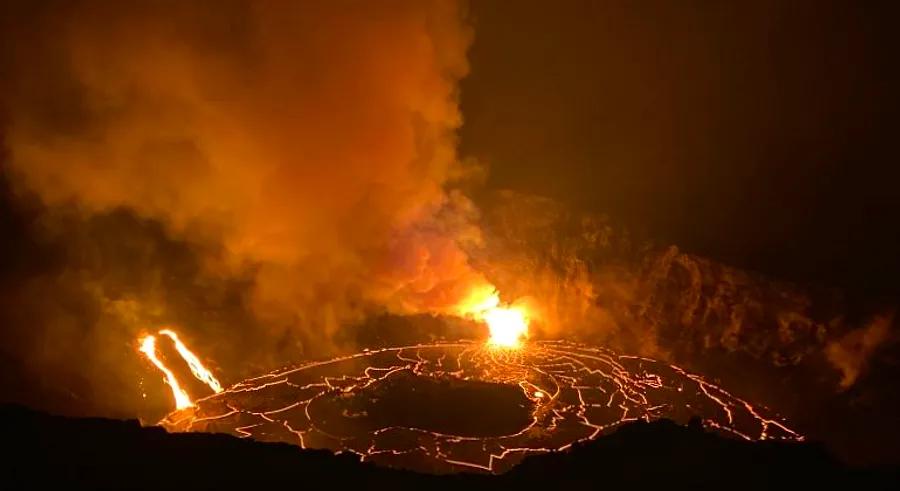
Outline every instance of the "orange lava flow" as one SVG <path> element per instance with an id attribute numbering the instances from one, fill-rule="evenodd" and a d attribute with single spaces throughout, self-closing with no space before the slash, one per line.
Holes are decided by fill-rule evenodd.
<path id="1" fill-rule="evenodd" d="M 164 381 L 170 386 L 178 410 L 190 407 L 194 405 L 189 395 L 182 387 L 174 373 L 158 358 L 156 351 L 156 336 L 148 335 L 139 340 L 140 344 L 139 351 L 143 353 L 153 365 L 157 367 L 164 375 Z M 206 368 L 196 355 L 183 343 L 175 332 L 170 329 L 162 329 L 158 333 L 171 339 L 176 350 L 188 366 L 194 377 L 205 384 L 216 393 L 224 392 L 222 386 L 210 370 Z"/>
<path id="2" fill-rule="evenodd" d="M 146 355 L 149 361 L 155 365 L 164 375 L 164 380 L 170 387 L 176 403 L 176 409 L 192 408 L 193 404 L 187 392 L 182 388 L 174 374 L 169 368 L 167 368 L 157 356 L 156 351 L 156 338 L 152 334 L 142 338 L 139 350 Z"/>
<path id="3" fill-rule="evenodd" d="M 176 333 L 169 329 L 159 330 L 159 334 L 169 337 L 173 342 L 177 351 L 188 365 L 193 375 L 199 380 L 207 385 L 212 390 L 217 394 L 223 391 L 222 386 L 212 373 L 203 365 L 194 353 L 190 351 L 182 341 L 178 337 Z"/>

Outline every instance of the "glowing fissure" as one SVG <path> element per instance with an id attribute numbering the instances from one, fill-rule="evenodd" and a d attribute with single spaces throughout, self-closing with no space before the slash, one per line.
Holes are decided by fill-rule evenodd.
<path id="1" fill-rule="evenodd" d="M 493 286 L 483 285 L 472 289 L 467 299 L 457 306 L 457 312 L 460 316 L 476 320 L 485 324 L 489 331 L 488 346 L 504 349 L 520 349 L 528 334 L 529 317 L 523 307 L 515 306 L 501 306 L 499 293 Z M 165 328 L 158 331 L 159 335 L 168 337 L 173 343 L 176 350 L 188 366 L 194 377 L 206 385 L 216 394 L 223 392 L 223 387 L 213 374 L 185 344 L 172 329 Z M 192 406 L 191 398 L 181 386 L 173 372 L 160 360 L 156 353 L 156 336 L 148 335 L 140 340 L 141 346 L 140 350 L 164 375 L 164 379 L 172 390 L 177 410 Z"/>
<path id="2" fill-rule="evenodd" d="M 172 371 L 163 364 L 156 354 L 156 338 L 152 335 L 148 335 L 141 340 L 140 351 L 145 354 L 149 361 L 155 365 L 164 375 L 164 380 L 170 387 L 175 401 L 176 409 L 182 409 L 194 406 L 187 392 L 183 389 Z"/>
<path id="3" fill-rule="evenodd" d="M 247 380 L 197 402 L 194 408 L 173 413 L 160 423 L 171 431 L 224 432 L 265 441 L 281 441 L 301 446 L 351 452 L 377 464 L 436 472 L 451 472 L 467 469 L 495 473 L 506 471 L 529 454 L 562 451 L 577 442 L 595 439 L 626 422 L 669 418 L 685 423 L 691 417 L 699 417 L 707 429 L 750 440 L 803 440 L 802 436 L 780 421 L 699 376 L 672 365 L 647 358 L 618 355 L 608 350 L 560 341 L 531 341 L 513 349 L 495 349 L 481 342 L 438 343 L 379 349 L 324 361 L 312 362 Z M 498 436 L 460 436 L 438 428 L 426 429 L 393 424 L 371 428 L 361 422 L 370 416 L 358 409 L 353 416 L 322 412 L 330 401 L 347 401 L 359 396 L 364 404 L 371 396 L 362 390 L 379 390 L 380 384 L 401 373 L 455 383 L 477 381 L 518 387 L 529 404 L 531 420 L 515 433 Z M 348 425 L 339 436 L 328 430 L 339 420 Z M 489 406 L 485 411 L 504 411 L 503 406 Z"/>
<path id="4" fill-rule="evenodd" d="M 606 349 L 559 341 L 526 341 L 530 319 L 525 306 L 503 305 L 495 288 L 474 289 L 468 300 L 458 305 L 458 315 L 485 323 L 490 335 L 487 342 L 437 343 L 371 350 L 329 360 L 317 361 L 255 377 L 225 389 L 171 329 L 161 329 L 158 334 L 169 338 L 196 378 L 211 388 L 215 394 L 192 402 L 171 371 L 157 356 L 154 336 L 143 337 L 140 350 L 163 372 L 176 400 L 176 410 L 159 423 L 171 431 L 225 432 L 244 438 L 293 443 L 303 448 L 322 448 L 350 452 L 377 464 L 435 472 L 451 472 L 467 469 L 492 473 L 504 472 L 530 454 L 563 451 L 578 442 L 595 439 L 626 422 L 667 418 L 683 422 L 698 416 L 706 429 L 749 440 L 804 440 L 783 422 L 700 377 L 673 365 L 643 357 L 619 355 Z M 367 405 L 389 396 L 384 390 L 395 376 L 411 376 L 402 384 L 417 384 L 418 377 L 432 379 L 448 388 L 460 383 L 479 382 L 517 387 L 525 399 L 512 408 L 527 408 L 522 426 L 483 436 L 459 435 L 442 423 L 427 430 L 413 422 L 388 423 L 372 418 Z M 486 404 L 485 411 L 507 411 L 502 404 Z M 392 401 L 405 407 L 411 404 L 404 399 Z"/>
<path id="5" fill-rule="evenodd" d="M 157 367 L 164 375 L 164 380 L 171 389 L 175 402 L 176 409 L 180 410 L 193 406 L 192 400 L 175 375 L 159 358 L 156 351 L 156 336 L 148 335 L 139 340 L 140 345 L 139 349 L 153 365 Z M 216 393 L 221 393 L 223 389 L 220 383 L 212 373 L 206 368 L 195 354 L 183 343 L 175 332 L 170 329 L 162 329 L 158 333 L 171 339 L 178 353 L 186 363 L 194 377 L 205 384 Z"/>
<path id="6" fill-rule="evenodd" d="M 187 364 L 193 375 L 199 380 L 207 385 L 212 390 L 216 393 L 220 393 L 223 390 L 220 383 L 215 377 L 200 361 L 194 353 L 190 351 L 178 337 L 176 333 L 169 329 L 159 330 L 159 334 L 169 337 L 173 342 L 177 351 Z"/>

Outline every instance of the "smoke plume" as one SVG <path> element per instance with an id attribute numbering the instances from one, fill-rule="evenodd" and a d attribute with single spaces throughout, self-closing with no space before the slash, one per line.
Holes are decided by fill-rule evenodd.
<path id="1" fill-rule="evenodd" d="M 227 383 L 298 358 L 318 358 L 355 348 L 347 329 L 376 314 L 451 314 L 470 293 L 498 286 L 505 300 L 528 304 L 534 337 L 577 338 L 621 350 L 679 362 L 700 360 L 717 351 L 730 361 L 741 356 L 777 367 L 830 362 L 848 388 L 867 370 L 868 360 L 892 335 L 888 316 L 862 328 L 844 320 L 832 295 L 818 300 L 797 286 L 775 282 L 670 248 L 654 248 L 636 241 L 602 217 L 572 211 L 550 200 L 506 193 L 481 216 L 464 192 L 481 170 L 457 158 L 455 133 L 461 124 L 457 84 L 468 71 L 466 52 L 473 38 L 464 7 L 452 0 L 324 1 L 123 1 L 5 2 L 0 17 L 0 199 L 0 362 L 5 398 L 62 411 L 132 416 L 144 406 L 143 397 L 162 398 L 167 392 L 136 353 L 139 335 L 172 325 Z M 165 410 L 170 400 L 150 401 Z"/>
<path id="2" fill-rule="evenodd" d="M 284 351 L 312 356 L 335 350 L 334 335 L 339 326 L 358 321 L 371 311 L 447 313 L 473 287 L 486 281 L 470 267 L 464 249 L 479 245 L 476 210 L 461 193 L 449 191 L 472 172 L 457 159 L 455 130 L 461 123 L 456 82 L 467 73 L 466 51 L 473 37 L 461 5 L 454 1 L 390 1 L 374 6 L 354 1 L 268 2 L 228 0 L 203 2 L 14 2 L 3 7 L 2 46 L 5 171 L 20 204 L 35 196 L 39 211 L 26 228 L 57 248 L 61 264 L 6 299 L 13 304 L 27 297 L 78 298 L 83 305 L 57 305 L 59 312 L 33 312 L 42 324 L 27 353 L 36 366 L 69 365 L 77 355 L 99 365 L 84 376 L 119 370 L 137 331 L 156 328 L 155 322 L 185 321 L 189 310 L 205 312 L 204 325 L 224 309 L 232 310 L 231 330 L 216 321 L 217 344 L 266 345 L 260 352 Z M 34 319 L 23 313 L 12 322 L 27 323 Z M 207 350 L 226 350 L 205 339 Z"/>

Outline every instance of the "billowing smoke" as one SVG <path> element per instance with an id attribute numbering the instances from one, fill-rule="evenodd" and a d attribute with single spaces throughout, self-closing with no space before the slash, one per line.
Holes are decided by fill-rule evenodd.
<path id="1" fill-rule="evenodd" d="M 461 123 L 456 82 L 467 73 L 466 51 L 473 37 L 461 5 L 454 1 L 388 1 L 374 5 L 351 1 L 262 2 L 244 0 L 127 2 L 14 2 L 3 7 L 2 44 L 5 173 L 21 204 L 34 196 L 39 210 L 25 228 L 56 248 L 61 265 L 15 291 L 8 299 L 49 298 L 49 310 L 9 320 L 29 336 L 28 359 L 45 374 L 48 366 L 94 366 L 82 374 L 97 381 L 94 391 L 116 389 L 100 383 L 134 381 L 133 373 L 99 377 L 96 372 L 122 371 L 136 333 L 164 321 L 210 325 L 200 348 L 239 351 L 250 364 L 253 346 L 264 345 L 259 353 L 313 356 L 335 350 L 337 328 L 382 308 L 398 313 L 447 312 L 483 278 L 470 267 L 464 249 L 481 243 L 474 208 L 462 194 L 450 190 L 473 173 L 456 158 L 455 130 Z M 230 330 L 224 320 L 209 320 L 231 310 Z M 211 333 L 231 348 L 212 347 Z"/>
<path id="2" fill-rule="evenodd" d="M 473 39 L 463 6 L 453 1 L 341 1 L 137 1 L 5 2 L 0 20 L 0 125 L 3 144 L 0 214 L 0 362 L 5 398 L 81 413 L 131 415 L 143 408 L 142 396 L 165 398 L 160 379 L 136 356 L 138 335 L 174 324 L 227 383 L 301 357 L 322 357 L 356 348 L 347 328 L 378 314 L 449 314 L 472 291 L 497 285 L 505 300 L 528 303 L 534 336 L 577 338 L 622 350 L 680 362 L 710 359 L 718 352 L 727 360 L 750 359 L 771 367 L 831 364 L 837 384 L 848 387 L 867 371 L 868 360 L 892 338 L 891 317 L 878 318 L 864 328 L 845 318 L 835 297 L 816 298 L 794 285 L 780 284 L 670 248 L 646 247 L 600 217 L 575 212 L 546 199 L 508 194 L 484 207 L 483 218 L 463 192 L 481 171 L 457 158 L 458 82 L 467 72 L 466 50 Z M 153 402 L 168 410 L 170 400 Z"/>

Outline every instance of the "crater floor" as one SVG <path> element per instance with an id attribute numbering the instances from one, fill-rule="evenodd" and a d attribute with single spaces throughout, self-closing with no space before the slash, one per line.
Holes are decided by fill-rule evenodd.
<path id="1" fill-rule="evenodd" d="M 564 450 L 575 442 L 597 438 L 625 422 L 666 418 L 683 423 L 696 416 L 708 428 L 748 440 L 774 439 L 799 440 L 803 438 L 775 417 L 694 374 L 657 360 L 617 354 L 605 349 L 556 341 L 539 341 L 515 350 L 496 349 L 476 342 L 439 343 L 373 350 L 330 360 L 307 363 L 243 381 L 221 393 L 198 401 L 196 406 L 170 414 L 161 424 L 173 431 L 222 432 L 263 441 L 288 442 L 306 448 L 319 448 L 358 453 L 363 459 L 387 466 L 433 473 L 450 473 L 464 470 L 503 473 L 529 454 Z"/>

